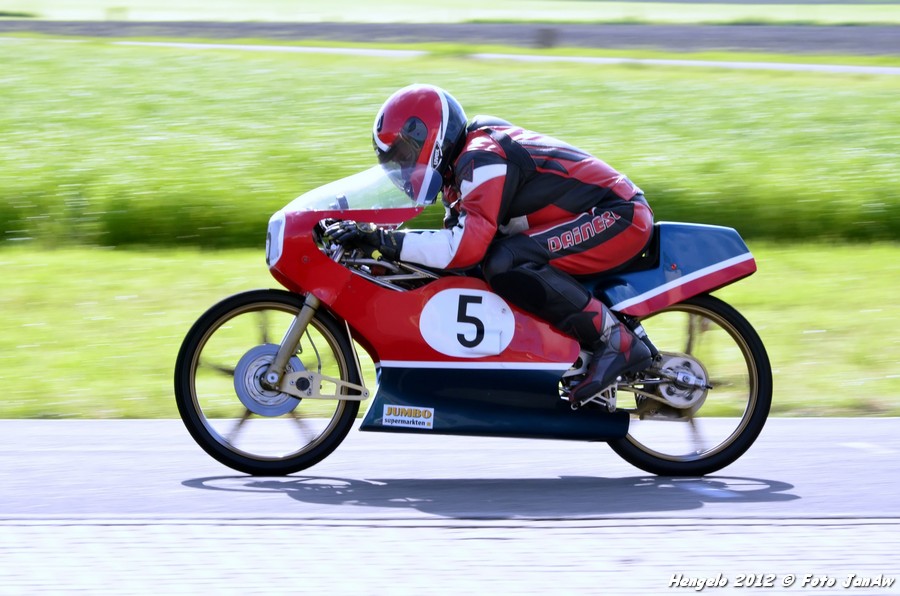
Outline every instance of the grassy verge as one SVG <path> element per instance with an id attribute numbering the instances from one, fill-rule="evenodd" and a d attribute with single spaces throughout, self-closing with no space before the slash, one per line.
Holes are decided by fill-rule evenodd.
<path id="1" fill-rule="evenodd" d="M 900 23 L 900 7 L 890 3 L 799 4 L 781 3 L 762 4 L 670 2 L 632 2 L 568 0 L 458 0 L 451 5 L 444 3 L 425 3 L 415 0 L 385 0 L 375 3 L 365 0 L 333 0 L 327 3 L 298 2 L 290 0 L 220 0 L 216 2 L 186 3 L 173 0 L 117 0 L 113 3 L 92 1 L 76 2 L 69 0 L 6 0 L 3 8 L 5 13 L 16 13 L 43 18 L 69 20 L 108 20 L 303 21 L 345 21 L 350 14 L 355 22 L 466 22 L 479 21 L 502 22 L 630 22 L 673 23 L 875 24 Z"/>
<path id="2" fill-rule="evenodd" d="M 261 247 L 257 250 L 203 252 L 191 250 L 132 251 L 85 249 L 38 251 L 21 248 L 0 250 L 0 384 L 0 418 L 79 417 L 92 418 L 177 417 L 172 394 L 172 370 L 179 345 L 192 322 L 211 304 L 236 291 L 276 285 L 267 273 Z M 775 415 L 900 415 L 900 378 L 895 367 L 900 360 L 900 343 L 894 334 L 900 315 L 895 286 L 900 272 L 900 248 L 895 245 L 850 246 L 751 244 L 761 269 L 757 274 L 717 294 L 739 308 L 758 330 L 768 348 L 775 375 Z"/>
<path id="3" fill-rule="evenodd" d="M 414 81 L 429 81 L 450 89 L 472 114 L 491 113 L 561 137 L 603 157 L 643 187 L 660 219 L 694 220 L 736 226 L 747 238 L 809 240 L 897 240 L 900 232 L 900 111 L 891 109 L 900 93 L 900 78 L 845 74 L 752 72 L 637 65 L 599 66 L 478 61 L 452 54 L 400 59 L 124 46 L 104 42 L 50 43 L 35 38 L 0 42 L 0 131 L 13 151 L 0 152 L 0 236 L 6 244 L 30 238 L 49 248 L 66 244 L 237 247 L 254 246 L 267 215 L 298 193 L 372 164 L 369 134 L 373 114 L 392 90 Z"/>

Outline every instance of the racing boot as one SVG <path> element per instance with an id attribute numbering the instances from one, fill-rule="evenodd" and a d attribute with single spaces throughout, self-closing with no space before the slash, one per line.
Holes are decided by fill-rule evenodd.
<path id="1" fill-rule="evenodd" d="M 570 401 L 581 402 L 613 384 L 619 376 L 629 373 L 637 372 L 650 366 L 652 362 L 652 353 L 645 343 L 632 333 L 630 329 L 616 318 L 602 303 L 592 298 L 583 311 L 566 318 L 560 326 L 560 329 L 577 338 L 585 348 L 592 350 L 593 354 L 584 380 L 571 390 Z"/>

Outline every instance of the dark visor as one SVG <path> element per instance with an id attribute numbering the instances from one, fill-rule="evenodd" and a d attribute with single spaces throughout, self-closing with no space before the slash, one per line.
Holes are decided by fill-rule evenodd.
<path id="1" fill-rule="evenodd" d="M 411 198 L 415 200 L 414 192 L 411 186 L 412 173 L 416 169 L 416 165 L 422 145 L 404 136 L 400 136 L 387 152 L 377 151 L 378 160 L 396 186 L 405 192 Z"/>

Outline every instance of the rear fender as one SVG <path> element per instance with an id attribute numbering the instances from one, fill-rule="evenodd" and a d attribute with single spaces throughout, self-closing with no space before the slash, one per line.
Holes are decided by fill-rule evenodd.
<path id="1" fill-rule="evenodd" d="M 753 256 L 737 231 L 727 227 L 686 223 L 661 222 L 655 225 L 655 237 L 646 255 L 624 270 L 597 278 L 585 285 L 614 311 L 632 316 L 641 317 L 699 294 L 708 293 L 753 274 L 757 268 Z"/>

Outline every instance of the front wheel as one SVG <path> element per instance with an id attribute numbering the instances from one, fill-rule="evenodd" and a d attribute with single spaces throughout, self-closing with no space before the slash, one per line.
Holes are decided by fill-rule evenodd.
<path id="1" fill-rule="evenodd" d="M 234 295 L 213 306 L 194 324 L 183 341 L 175 366 L 175 396 L 181 418 L 194 440 L 210 455 L 224 465 L 251 475 L 285 475 L 310 467 L 331 453 L 343 440 L 354 423 L 360 404 L 354 400 L 300 399 L 265 387 L 260 381 L 263 372 L 272 361 L 284 334 L 304 305 L 303 296 L 279 290 L 257 290 Z M 356 384 L 360 383 L 351 343 L 344 330 L 332 316 L 320 310 L 315 313 L 286 368 L 289 373 L 304 369 Z"/>
<path id="2" fill-rule="evenodd" d="M 772 374 L 766 350 L 756 331 L 736 309 L 714 297 L 702 294 L 643 318 L 641 322 L 653 342 L 675 367 L 684 362 L 684 370 L 703 380 L 708 388 L 701 392 L 683 390 L 675 383 L 652 387 L 636 382 L 631 390 L 637 389 L 632 408 L 624 398 L 628 389 L 620 387 L 618 407 L 632 412 L 632 420 L 626 438 L 610 442 L 612 449 L 629 463 L 647 472 L 669 476 L 698 476 L 714 472 L 732 463 L 754 443 L 766 421 L 772 400 Z M 695 402 L 676 408 L 640 394 L 641 389 L 647 392 L 660 391 L 660 386 L 672 393 L 670 400 L 696 398 Z"/>

